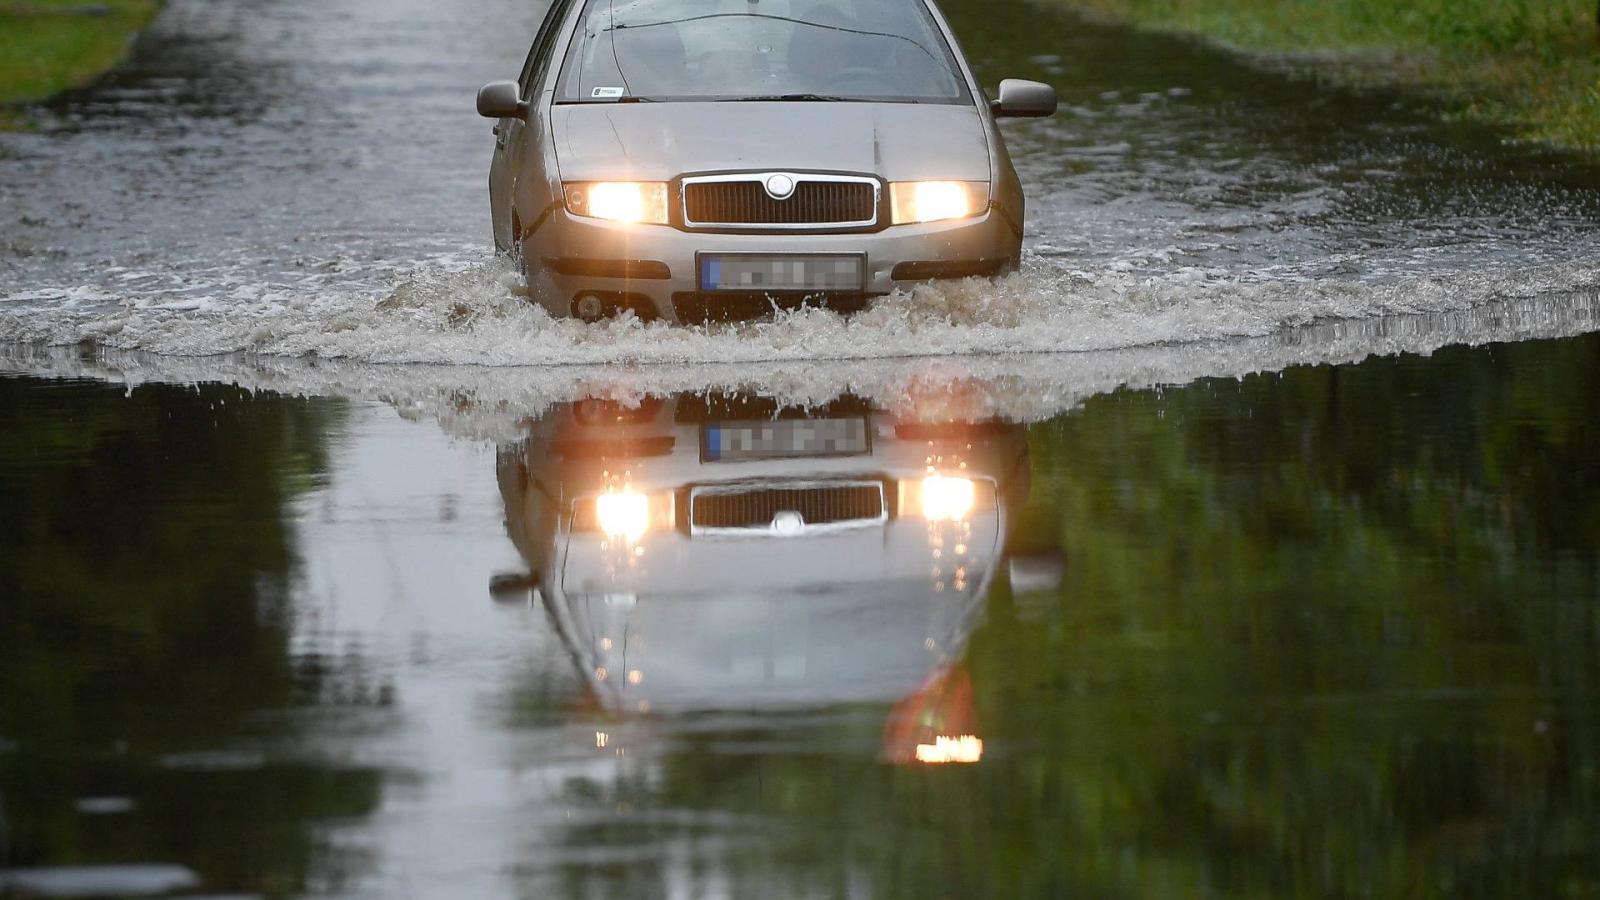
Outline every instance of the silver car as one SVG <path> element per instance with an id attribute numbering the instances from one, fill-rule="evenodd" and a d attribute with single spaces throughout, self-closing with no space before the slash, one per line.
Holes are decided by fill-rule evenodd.
<path id="1" fill-rule="evenodd" d="M 1024 197 L 995 119 L 1053 115 L 1057 99 L 1050 85 L 1017 80 L 1001 82 L 998 99 L 989 103 L 941 13 L 927 0 L 554 0 L 517 82 L 492 82 L 478 93 L 478 112 L 500 121 L 489 181 L 496 247 L 521 259 L 531 297 L 554 313 L 595 320 L 629 310 L 641 318 L 689 321 L 748 316 L 810 302 L 849 312 L 894 289 L 930 280 L 997 275 L 1017 266 L 1023 233 Z"/>

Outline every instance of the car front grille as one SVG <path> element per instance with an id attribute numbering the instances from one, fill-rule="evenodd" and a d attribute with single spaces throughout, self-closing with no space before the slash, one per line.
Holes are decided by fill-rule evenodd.
<path id="1" fill-rule="evenodd" d="M 712 491 L 691 493 L 690 502 L 690 531 L 744 529 L 767 529 L 780 513 L 797 513 L 807 526 L 879 522 L 886 517 L 885 491 L 881 482 L 781 488 L 716 489 Z"/>
<path id="2" fill-rule="evenodd" d="M 809 228 L 863 228 L 876 225 L 878 193 L 875 183 L 865 180 L 802 180 L 795 185 L 793 194 L 781 201 L 769 195 L 761 179 L 727 180 L 686 181 L 684 188 L 684 217 L 688 227 Z"/>

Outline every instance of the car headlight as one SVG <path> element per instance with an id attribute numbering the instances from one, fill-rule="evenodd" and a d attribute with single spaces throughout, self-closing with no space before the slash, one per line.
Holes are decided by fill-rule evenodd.
<path id="1" fill-rule="evenodd" d="M 990 200 L 989 184 L 984 182 L 927 181 L 923 182 L 897 182 L 890 185 L 893 224 L 900 225 L 966 218 L 981 214 L 988 208 Z"/>
<path id="2" fill-rule="evenodd" d="M 656 182 L 576 182 L 564 184 L 567 209 L 574 215 L 629 223 L 668 224 L 668 192 L 666 183 Z"/>

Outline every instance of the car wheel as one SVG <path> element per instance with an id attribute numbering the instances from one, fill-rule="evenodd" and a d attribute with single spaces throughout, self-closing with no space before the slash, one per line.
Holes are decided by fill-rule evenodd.
<path id="1" fill-rule="evenodd" d="M 507 252 L 515 268 L 523 278 L 531 300 L 532 281 L 523 251 L 522 228 L 519 220 L 514 214 L 511 225 L 511 243 Z"/>
<path id="2" fill-rule="evenodd" d="M 534 282 L 529 264 L 523 253 L 519 242 L 518 248 L 513 251 L 515 263 L 523 279 L 529 298 L 534 299 L 532 294 Z"/>

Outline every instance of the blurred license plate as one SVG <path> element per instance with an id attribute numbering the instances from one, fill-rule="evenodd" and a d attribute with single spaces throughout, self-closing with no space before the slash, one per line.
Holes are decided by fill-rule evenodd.
<path id="1" fill-rule="evenodd" d="M 865 284 L 865 256 L 858 254 L 757 255 L 749 254 L 701 254 L 699 258 L 701 291 L 863 291 Z"/>
<path id="2" fill-rule="evenodd" d="M 711 423 L 702 427 L 703 458 L 707 461 L 727 461 L 797 457 L 814 457 L 860 455 L 870 451 L 868 424 L 865 419 L 816 419 L 737 423 Z"/>

